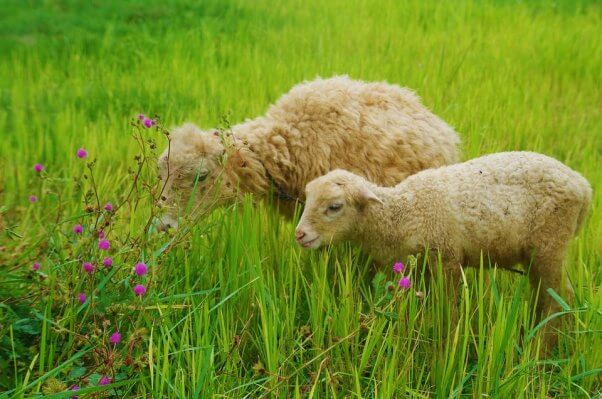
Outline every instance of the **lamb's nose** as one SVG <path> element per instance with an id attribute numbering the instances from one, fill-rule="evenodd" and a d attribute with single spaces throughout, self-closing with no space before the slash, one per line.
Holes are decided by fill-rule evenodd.
<path id="1" fill-rule="evenodd" d="M 303 230 L 297 229 L 295 233 L 295 236 L 297 240 L 301 240 L 306 234 Z"/>
<path id="2" fill-rule="evenodd" d="M 158 232 L 166 231 L 172 227 L 171 224 L 167 223 L 158 222 L 156 227 Z"/>
<path id="3" fill-rule="evenodd" d="M 156 223 L 157 231 L 166 231 L 172 228 L 178 228 L 178 221 L 169 215 L 167 214 L 159 218 Z"/>

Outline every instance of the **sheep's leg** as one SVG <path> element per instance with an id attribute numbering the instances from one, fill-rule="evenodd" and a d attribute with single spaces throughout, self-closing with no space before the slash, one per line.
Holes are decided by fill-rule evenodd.
<path id="1" fill-rule="evenodd" d="M 563 271 L 562 262 L 564 251 L 561 254 L 557 253 L 549 254 L 545 253 L 541 253 L 535 256 L 534 261 L 529 272 L 530 283 L 535 291 L 539 288 L 537 303 L 537 318 L 538 322 L 553 313 L 561 310 L 560 306 L 552 296 L 547 291 L 550 287 L 560 295 L 562 285 Z M 558 339 L 556 331 L 560 325 L 560 318 L 556 318 L 551 320 L 543 327 L 542 332 L 544 335 L 544 345 L 543 352 L 546 356 L 556 344 Z M 569 286 L 566 293 L 572 296 L 572 288 Z"/>
<path id="2" fill-rule="evenodd" d="M 292 220 L 296 213 L 296 206 L 298 205 L 297 201 L 291 200 L 275 200 L 275 206 L 278 211 L 280 215 L 287 219 Z M 299 215 L 300 215 L 302 211 L 300 208 Z"/>
<path id="3" fill-rule="evenodd" d="M 457 326 L 459 319 L 459 307 L 458 303 L 460 290 L 459 287 L 462 280 L 461 267 L 459 262 L 456 259 L 443 261 L 443 274 L 446 291 L 450 298 L 449 304 L 450 308 L 449 307 L 450 322 L 453 329 Z"/>
<path id="4" fill-rule="evenodd" d="M 448 294 L 452 295 L 453 300 L 454 298 L 454 303 L 456 303 L 458 298 L 458 287 L 462 279 L 462 275 L 461 271 L 462 263 L 459 256 L 453 254 L 449 254 L 445 253 L 447 254 L 442 254 L 441 258 L 444 281 Z M 435 253 L 435 261 L 437 261 L 437 253 Z"/>
<path id="5" fill-rule="evenodd" d="M 461 267 L 461 261 L 459 256 L 451 253 L 441 253 L 441 262 L 443 283 L 445 287 L 445 294 L 447 294 L 449 299 L 449 308 L 450 322 L 453 328 L 457 324 L 458 318 L 458 301 L 459 285 L 462 280 Z M 430 269 L 431 277 L 436 277 L 437 272 L 435 267 L 438 267 L 439 257 L 439 251 L 435 250 L 430 250 L 429 253 L 430 264 L 432 265 Z"/>

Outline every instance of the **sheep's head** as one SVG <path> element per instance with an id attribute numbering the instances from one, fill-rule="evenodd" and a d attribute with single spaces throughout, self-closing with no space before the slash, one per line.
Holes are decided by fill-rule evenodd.
<path id="1" fill-rule="evenodd" d="M 177 226 L 178 214 L 188 209 L 187 213 L 195 211 L 209 211 L 214 207 L 227 201 L 235 195 L 232 186 L 224 172 L 222 161 L 225 149 L 218 131 L 202 131 L 197 126 L 188 123 L 174 129 L 170 134 L 170 143 L 158 160 L 159 171 L 164 187 L 161 197 L 162 203 L 166 210 L 159 227 L 161 229 Z"/>
<path id="2" fill-rule="evenodd" d="M 324 244 L 335 243 L 349 238 L 367 206 L 371 203 L 382 203 L 372 189 L 373 185 L 361 177 L 343 170 L 335 170 L 310 182 L 306 187 L 306 201 L 304 210 L 295 233 L 298 244 L 306 248 L 317 248 Z"/>

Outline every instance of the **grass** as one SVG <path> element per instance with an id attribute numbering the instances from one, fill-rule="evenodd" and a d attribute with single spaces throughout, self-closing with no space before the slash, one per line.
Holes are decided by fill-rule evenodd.
<path id="1" fill-rule="evenodd" d="M 96 396 L 176 398 L 241 397 L 323 398 L 600 397 L 602 386 L 602 217 L 599 190 L 602 185 L 602 79 L 602 16 L 599 2 L 547 1 L 295 1 L 138 1 L 6 1 L 0 3 L 0 172 L 0 397 L 69 397 L 62 384 L 88 387 L 80 397 Z M 499 271 L 467 272 L 459 307 L 460 321 L 456 327 L 449 324 L 450 303 L 439 281 L 421 299 L 412 292 L 389 293 L 386 283 L 394 278 L 390 270 L 373 271 L 370 261 L 355 248 L 343 246 L 313 253 L 303 252 L 293 243 L 293 224 L 281 220 L 269 207 L 252 208 L 249 202 L 211 215 L 171 250 L 163 250 L 172 237 L 153 234 L 137 247 L 129 238 L 139 235 L 150 212 L 148 206 L 124 208 L 117 230 L 122 249 L 114 248 L 118 262 L 107 278 L 82 283 L 77 260 L 70 257 L 73 242 L 64 234 L 81 214 L 85 197 L 78 186 L 83 164 L 73 156 L 81 145 L 97 160 L 93 171 L 99 193 L 118 203 L 131 179 L 127 172 L 139 150 L 128 122 L 137 112 L 158 113 L 168 126 L 190 120 L 207 127 L 218 125 L 225 115 L 232 123 L 260 114 L 283 93 L 301 80 L 338 74 L 368 80 L 387 80 L 415 89 L 431 109 L 455 127 L 462 137 L 464 159 L 503 150 L 534 150 L 554 156 L 580 172 L 592 183 L 595 195 L 590 217 L 565 262 L 577 296 L 567 311 L 558 349 L 549 360 L 538 357 L 539 341 L 528 300 L 532 293 L 525 278 Z M 103 348 L 101 313 L 125 334 L 123 346 L 133 344 L 134 363 L 114 365 L 116 382 L 107 388 L 95 386 L 108 355 L 96 353 Z M 130 266 L 137 256 L 146 259 L 153 270 L 148 294 L 142 302 L 130 296 Z M 73 290 L 95 289 L 96 308 L 75 304 Z M 36 180 L 31 165 L 42 161 L 56 182 Z M 424 291 L 420 257 L 412 269 L 415 290 Z M 29 263 L 40 257 L 46 280 L 29 271 Z M 65 222 L 56 224 L 54 209 L 62 203 Z M 44 194 L 61 187 L 64 203 Z M 26 199 L 35 192 L 42 200 L 33 206 Z M 79 333 L 92 337 L 86 345 L 78 338 Z"/>

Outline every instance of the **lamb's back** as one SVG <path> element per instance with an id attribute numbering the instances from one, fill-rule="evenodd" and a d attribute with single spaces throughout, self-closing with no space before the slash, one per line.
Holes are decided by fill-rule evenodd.
<path id="1" fill-rule="evenodd" d="M 458 164 L 420 172 L 398 185 L 396 189 L 405 192 L 412 192 L 420 209 L 430 209 L 433 215 L 439 215 L 440 221 L 433 225 L 442 231 L 430 231 L 432 238 L 452 229 L 455 242 L 449 245 L 460 246 L 467 252 L 483 249 L 499 253 L 500 257 L 518 256 L 533 232 L 544 223 L 550 212 L 564 207 L 572 201 L 577 204 L 583 197 L 582 192 L 588 184 L 583 177 L 560 162 L 544 155 L 528 152 L 508 152 L 488 155 Z"/>

